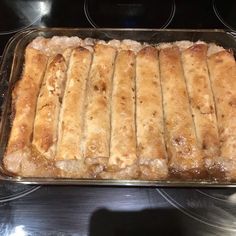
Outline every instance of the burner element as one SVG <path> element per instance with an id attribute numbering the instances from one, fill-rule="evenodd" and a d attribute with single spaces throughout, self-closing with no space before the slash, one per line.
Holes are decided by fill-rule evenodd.
<path id="1" fill-rule="evenodd" d="M 0 203 L 9 201 L 14 200 L 29 194 L 35 191 L 41 187 L 39 186 L 34 186 L 19 184 L 5 182 L 1 182 L 0 187 Z"/>
<path id="2" fill-rule="evenodd" d="M 210 226 L 229 231 L 236 232 L 236 193 L 234 189 L 230 188 L 231 189 L 163 189 L 157 190 L 167 201 L 186 215 L 194 219 Z"/>
<path id="3" fill-rule="evenodd" d="M 225 1 L 219 0 L 213 0 L 213 8 L 216 15 L 221 22 L 228 28 L 232 30 L 236 31 L 235 10 L 236 12 L 236 1 L 232 0 Z"/>
<path id="4" fill-rule="evenodd" d="M 107 0 L 101 1 L 89 0 L 85 0 L 84 4 L 84 8 L 85 14 L 88 20 L 92 26 L 96 28 L 98 27 L 131 28 L 163 28 L 167 27 L 173 18 L 175 13 L 175 4 L 174 0 L 166 0 L 164 5 L 154 0 L 149 1 L 141 0 L 137 1 L 129 0 L 119 0 L 111 1 Z"/>

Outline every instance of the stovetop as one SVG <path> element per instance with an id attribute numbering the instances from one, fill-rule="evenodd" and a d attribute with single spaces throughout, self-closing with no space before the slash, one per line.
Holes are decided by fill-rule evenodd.
<path id="1" fill-rule="evenodd" d="M 0 182 L 0 235 L 18 236 L 39 235 L 88 235 L 93 236 L 101 235 L 105 236 L 162 235 L 236 235 L 236 192 L 234 188 L 226 189 L 140 188 L 122 187 L 50 186 L 30 186 Z M 57 27 L 87 27 L 154 28 L 210 29 L 214 28 L 236 29 L 235 13 L 236 7 L 236 2 L 232 0 L 223 1 L 219 0 L 165 0 L 161 1 L 149 0 L 116 0 L 112 1 L 106 0 L 9 0 L 0 0 L 0 56 L 6 43 L 17 31 L 36 26 Z"/>

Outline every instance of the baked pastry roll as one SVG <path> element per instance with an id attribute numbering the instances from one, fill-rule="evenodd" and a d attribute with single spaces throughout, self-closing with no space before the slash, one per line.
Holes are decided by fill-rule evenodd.
<path id="1" fill-rule="evenodd" d="M 130 50 L 121 50 L 118 54 L 116 59 L 114 75 L 113 80 L 112 99 L 111 104 L 111 134 L 110 155 L 108 167 L 108 170 L 113 172 L 110 178 L 124 179 L 125 178 L 134 178 L 137 174 L 137 163 L 136 148 L 135 113 L 135 53 Z"/>
<path id="2" fill-rule="evenodd" d="M 103 170 L 107 163 L 109 157 L 110 135 L 110 105 L 111 89 L 112 79 L 114 67 L 114 62 L 116 54 L 116 50 L 112 47 L 107 45 L 100 44 L 96 44 L 94 48 L 94 55 L 88 80 L 88 85 L 86 97 L 86 109 L 85 113 L 84 136 L 84 143 L 83 145 L 86 165 L 89 167 L 91 174 L 95 176 Z"/>
<path id="3" fill-rule="evenodd" d="M 236 67 L 235 60 L 233 54 L 225 50 L 222 50 L 218 52 L 214 52 L 210 47 L 209 50 L 213 52 L 208 58 L 208 63 L 212 87 L 215 99 L 220 140 L 220 152 L 219 164 L 218 169 L 226 174 L 226 178 L 232 180 L 236 180 L 236 91 Z"/>
<path id="4" fill-rule="evenodd" d="M 28 158 L 31 154 L 30 150 L 30 146 L 33 129 L 37 99 L 38 95 L 45 71 L 47 63 L 47 57 L 39 51 L 30 47 L 27 47 L 25 53 L 25 66 L 23 72 L 22 78 L 18 83 L 13 92 L 13 103 L 14 117 L 11 130 L 7 148 L 6 154 L 4 158 L 4 162 L 5 168 L 9 171 L 13 173 L 18 173 L 21 168 L 21 163 L 23 159 Z"/>
<path id="5" fill-rule="evenodd" d="M 53 159 L 56 153 L 56 149 L 58 126 L 59 114 L 61 102 L 63 96 L 66 77 L 66 73 L 67 67 L 66 62 L 64 58 L 61 54 L 57 54 L 57 55 L 49 59 L 49 61 L 42 86 L 38 97 L 36 113 L 34 125 L 33 139 L 32 144 L 34 149 L 41 155 L 49 159 Z"/>
<path id="6" fill-rule="evenodd" d="M 159 57 L 160 63 L 161 81 L 163 92 L 163 99 L 165 122 L 165 130 L 167 150 L 169 158 L 169 168 L 173 175 L 187 178 L 196 178 L 200 177 L 204 168 L 204 161 L 202 153 L 198 145 L 193 121 L 183 72 L 180 53 L 178 47 L 168 47 L 160 50 Z"/>
<path id="7" fill-rule="evenodd" d="M 210 82 L 208 71 L 207 62 L 207 52 L 208 48 L 207 44 L 194 44 L 194 45 L 182 51 L 182 60 L 186 82 L 190 100 L 193 117 L 196 129 L 196 133 L 199 144 L 200 143 L 205 159 L 205 165 L 210 172 L 219 154 L 219 141 L 218 130 L 215 111 L 215 107 Z"/>
<path id="8" fill-rule="evenodd" d="M 167 157 L 164 139 L 164 123 L 163 118 L 162 95 L 160 80 L 158 52 L 156 48 L 149 46 L 138 52 L 136 60 L 136 113 L 137 135 L 137 150 L 141 175 L 141 179 L 162 179 L 166 178 L 168 174 Z"/>
<path id="9" fill-rule="evenodd" d="M 82 47 L 79 47 L 73 50 L 70 58 L 69 65 L 67 73 L 67 80 L 61 109 L 60 114 L 58 132 L 57 152 L 56 156 L 57 166 L 68 171 L 75 169 L 78 173 L 81 167 L 84 160 L 82 150 L 83 127 L 84 119 L 84 104 L 85 100 L 86 84 L 89 72 L 92 59 L 92 55 L 89 50 Z M 77 160 L 75 161 L 69 161 L 71 160 Z"/>

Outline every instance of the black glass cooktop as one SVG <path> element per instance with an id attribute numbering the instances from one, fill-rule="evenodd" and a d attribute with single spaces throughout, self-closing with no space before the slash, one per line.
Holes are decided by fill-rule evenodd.
<path id="1" fill-rule="evenodd" d="M 120 0 L 111 1 L 107 0 L 102 1 L 89 0 L 85 0 L 84 5 L 84 10 L 86 17 L 90 24 L 94 27 L 127 27 L 131 28 L 135 27 L 144 28 L 164 28 L 168 26 L 171 22 L 175 14 L 175 2 L 172 0 L 166 0 L 164 4 L 159 4 L 157 7 L 157 1 L 153 0 L 148 1 L 144 0 L 135 1 L 131 0 L 120 1 Z M 165 14 L 162 13 L 165 12 Z"/>
<path id="2" fill-rule="evenodd" d="M 234 188 L 228 189 L 211 189 L 141 188 L 58 186 L 30 186 L 0 182 L 0 235 L 18 236 L 39 235 L 99 235 L 108 236 L 171 235 L 236 235 L 236 192 Z M 236 23 L 235 19 L 236 5 L 235 1 L 207 0 L 166 0 L 162 1 L 142 0 L 116 0 L 112 1 L 104 0 L 97 1 L 91 0 L 0 0 L 0 56 L 6 43 L 17 31 L 34 26 L 59 27 L 114 27 L 145 28 L 188 28 L 199 29 L 226 28 L 236 31 Z"/>

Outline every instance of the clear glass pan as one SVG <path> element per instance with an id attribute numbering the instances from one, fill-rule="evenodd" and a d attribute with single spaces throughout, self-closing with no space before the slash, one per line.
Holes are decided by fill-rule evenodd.
<path id="1" fill-rule="evenodd" d="M 157 29 L 107 29 L 63 28 L 35 28 L 16 34 L 8 43 L 4 51 L 0 72 L 0 106 L 1 110 L 0 131 L 0 180 L 15 182 L 26 184 L 33 184 L 82 185 L 98 185 L 121 186 L 138 186 L 183 187 L 236 187 L 236 182 L 199 181 L 167 180 L 156 181 L 126 180 L 108 180 L 86 179 L 81 179 L 45 178 L 28 178 L 16 176 L 11 176 L 4 170 L 2 161 L 10 131 L 11 97 L 11 92 L 14 85 L 19 78 L 22 72 L 22 67 L 24 59 L 24 51 L 26 46 L 35 38 L 39 36 L 50 37 L 57 35 L 58 36 L 77 36 L 83 38 L 90 37 L 104 40 L 117 39 L 131 39 L 143 42 L 152 43 L 171 42 L 181 40 L 199 41 L 199 40 L 220 45 L 227 49 L 232 49 L 236 56 L 236 42 L 231 32 L 222 30 L 175 30 L 165 29 L 161 30 Z"/>

